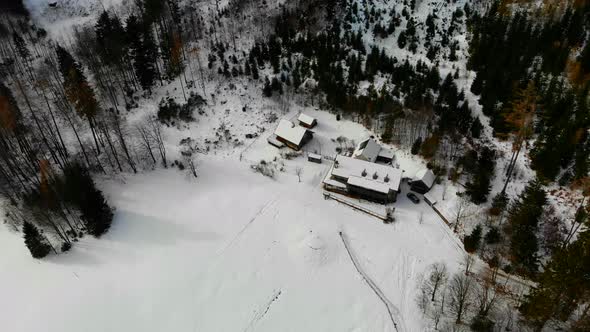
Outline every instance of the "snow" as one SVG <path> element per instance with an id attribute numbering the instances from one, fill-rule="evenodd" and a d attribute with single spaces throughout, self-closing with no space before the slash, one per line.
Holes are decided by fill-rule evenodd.
<path id="1" fill-rule="evenodd" d="M 393 331 L 390 318 L 383 304 L 359 277 L 341 242 L 339 231 L 345 232 L 360 264 L 400 313 L 408 331 L 423 331 L 425 327 L 415 301 L 418 277 L 430 263 L 443 260 L 455 271 L 461 259 L 461 252 L 446 239 L 448 229 L 426 205 L 416 207 L 402 196 L 398 199 L 395 224 L 386 225 L 331 200 L 323 200 L 320 188 L 313 183 L 313 168 L 305 168 L 303 183 L 285 175 L 274 181 L 252 173 L 246 165 L 234 159 L 210 156 L 201 162 L 199 180 L 192 180 L 175 170 L 164 170 L 101 182 L 110 202 L 117 206 L 113 229 L 100 239 L 84 238 L 68 253 L 38 261 L 31 259 L 19 235 L 0 228 L 0 242 L 4 253 L 0 271 L 0 304 L 3 328 L 10 331 L 165 331 L 275 331 L 280 330 L 301 331 L 340 331 L 352 329 L 367 331 Z M 417 220 L 418 208 L 424 211 L 424 222 L 420 225 Z M 303 165 L 320 166 L 301 161 Z"/>
<path id="2" fill-rule="evenodd" d="M 370 180 L 366 178 L 357 176 L 350 176 L 347 181 L 347 184 L 359 187 L 386 194 L 390 193 L 390 186 L 386 183 L 381 181 L 375 180 Z"/>

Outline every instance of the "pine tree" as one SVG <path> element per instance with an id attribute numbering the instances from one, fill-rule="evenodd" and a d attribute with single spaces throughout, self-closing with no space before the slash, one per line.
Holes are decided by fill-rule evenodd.
<path id="1" fill-rule="evenodd" d="M 465 250 L 470 253 L 477 251 L 480 245 L 482 234 L 482 229 L 481 225 L 477 225 L 473 230 L 471 234 L 465 237 L 463 241 Z"/>
<path id="2" fill-rule="evenodd" d="M 64 198 L 70 202 L 80 210 L 82 219 L 89 234 L 98 237 L 107 232 L 111 225 L 113 217 L 113 213 L 111 209 L 108 205 L 101 191 L 95 185 L 87 169 L 78 163 L 71 163 L 65 170 L 65 188 Z"/>
<path id="3" fill-rule="evenodd" d="M 23 232 L 25 244 L 29 250 L 33 258 L 39 259 L 44 257 L 48 255 L 52 247 L 47 243 L 47 241 L 33 224 L 27 221 L 25 221 L 23 225 Z"/>
<path id="4" fill-rule="evenodd" d="M 60 71 L 63 77 L 65 90 L 67 98 L 73 105 L 80 117 L 86 118 L 90 126 L 95 142 L 97 152 L 100 153 L 100 150 L 95 130 L 95 118 L 99 111 L 99 105 L 93 90 L 82 71 L 81 67 L 65 49 L 58 45 L 56 48 Z"/>
<path id="5" fill-rule="evenodd" d="M 418 137 L 414 142 L 412 145 L 411 150 L 411 154 L 413 155 L 417 155 L 420 151 L 420 150 L 422 143 L 422 138 L 420 137 Z"/>
<path id="6" fill-rule="evenodd" d="M 466 192 L 469 196 L 472 202 L 476 204 L 480 204 L 486 202 L 489 193 L 491 189 L 491 180 L 494 174 L 495 162 L 495 152 L 487 147 L 484 147 L 478 155 L 477 161 L 475 169 L 471 169 L 472 174 L 472 178 L 466 185 Z"/>
<path id="7" fill-rule="evenodd" d="M 586 230 L 580 233 L 577 240 L 566 248 L 555 253 L 538 279 L 537 287 L 533 288 L 521 306 L 520 311 L 526 319 L 536 330 L 540 331 L 550 319 L 565 321 L 569 319 L 576 309 L 586 307 L 590 304 L 588 296 L 590 292 L 590 282 L 588 278 L 590 274 L 590 232 L 586 223 Z M 573 326 L 586 324 L 590 314 L 590 310 L 583 311 Z M 574 327 L 572 331 L 585 331 Z"/>
<path id="8" fill-rule="evenodd" d="M 538 225 L 543 212 L 543 208 L 547 201 L 546 194 L 537 180 L 529 183 L 516 201 L 510 208 L 508 214 L 510 245 L 510 259 L 516 271 L 529 276 L 535 276 L 538 270 L 538 259 L 539 242 L 537 237 Z"/>

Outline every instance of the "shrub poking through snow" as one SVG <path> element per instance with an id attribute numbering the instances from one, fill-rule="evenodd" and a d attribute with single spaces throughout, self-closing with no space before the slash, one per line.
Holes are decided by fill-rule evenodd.
<path id="1" fill-rule="evenodd" d="M 192 92 L 188 99 L 186 104 L 182 105 L 178 104 L 173 98 L 162 99 L 160 102 L 158 111 L 157 116 L 160 122 L 167 124 L 173 124 L 175 119 L 181 120 L 187 122 L 194 121 L 193 112 L 195 109 L 203 105 L 205 101 L 201 96 Z"/>
<path id="2" fill-rule="evenodd" d="M 261 160 L 258 164 L 254 164 L 250 167 L 256 172 L 273 179 L 275 178 L 276 170 L 276 165 L 273 163 L 266 162 L 265 160 Z"/>

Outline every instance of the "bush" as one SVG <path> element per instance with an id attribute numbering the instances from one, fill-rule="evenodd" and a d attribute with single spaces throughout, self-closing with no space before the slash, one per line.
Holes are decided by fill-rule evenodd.
<path id="1" fill-rule="evenodd" d="M 173 122 L 173 120 L 178 119 L 187 122 L 194 121 L 193 110 L 203 105 L 206 101 L 199 95 L 192 92 L 191 93 L 185 105 L 178 104 L 174 99 L 170 97 L 166 99 L 163 99 L 160 101 L 159 108 L 157 115 L 158 119 L 163 123 L 169 124 Z"/>
<path id="2" fill-rule="evenodd" d="M 251 165 L 251 167 L 254 171 L 272 179 L 276 178 L 275 177 L 276 168 L 274 165 L 263 160 L 262 160 L 257 164 Z"/>
<path id="3" fill-rule="evenodd" d="M 66 252 L 70 250 L 72 246 L 71 243 L 65 242 L 63 242 L 61 246 L 61 250 L 62 252 Z"/>

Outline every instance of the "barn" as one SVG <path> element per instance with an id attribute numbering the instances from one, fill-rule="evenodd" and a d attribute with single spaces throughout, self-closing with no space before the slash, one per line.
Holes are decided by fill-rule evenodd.
<path id="1" fill-rule="evenodd" d="M 421 194 L 427 193 L 432 187 L 435 181 L 435 176 L 433 172 L 429 169 L 423 169 L 418 171 L 414 177 L 411 182 L 411 190 Z"/>
<path id="2" fill-rule="evenodd" d="M 292 149 L 296 150 L 300 150 L 303 146 L 313 138 L 313 132 L 305 128 L 298 126 L 287 120 L 281 119 L 274 133 L 276 141 L 283 143 Z"/>

